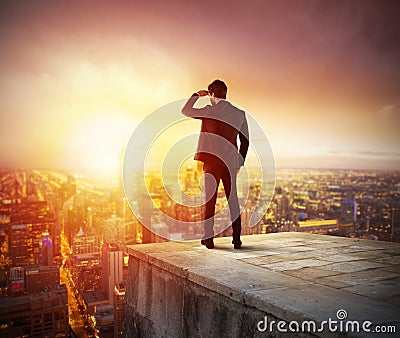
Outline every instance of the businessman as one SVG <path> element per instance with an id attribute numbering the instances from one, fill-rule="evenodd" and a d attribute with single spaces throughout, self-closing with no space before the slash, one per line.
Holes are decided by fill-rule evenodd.
<path id="1" fill-rule="evenodd" d="M 186 103 L 182 110 L 183 115 L 202 120 L 197 150 L 194 159 L 204 163 L 203 167 L 205 180 L 205 192 L 206 198 L 204 220 L 204 235 L 200 243 L 210 249 L 214 248 L 214 216 L 219 182 L 222 181 L 229 207 L 233 233 L 233 244 L 235 249 L 240 249 L 242 244 L 240 237 L 241 229 L 240 207 L 238 202 L 236 181 L 238 173 L 245 160 L 249 145 L 249 132 L 245 112 L 239 109 L 226 100 L 227 90 L 226 84 L 220 80 L 215 80 L 208 86 L 208 90 L 201 90 L 193 94 Z M 194 108 L 193 106 L 200 96 L 209 95 L 211 104 L 201 108 Z M 240 142 L 240 149 L 237 143 L 238 137 Z"/>

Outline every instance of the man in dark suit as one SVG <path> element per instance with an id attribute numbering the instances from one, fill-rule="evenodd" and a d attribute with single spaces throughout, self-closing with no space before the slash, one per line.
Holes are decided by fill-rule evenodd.
<path id="1" fill-rule="evenodd" d="M 182 113 L 186 116 L 202 120 L 201 131 L 199 138 L 197 151 L 194 159 L 204 163 L 203 167 L 205 178 L 205 191 L 206 199 L 204 223 L 204 235 L 201 243 L 211 250 L 214 246 L 213 237 L 214 216 L 219 182 L 222 180 L 229 207 L 232 224 L 234 249 L 240 249 L 242 243 L 240 239 L 241 227 L 240 209 L 237 194 L 236 178 L 241 166 L 243 166 L 247 154 L 249 143 L 248 127 L 245 112 L 239 109 L 226 100 L 227 88 L 226 84 L 220 80 L 215 80 L 208 86 L 208 90 L 201 90 L 193 94 L 182 109 Z M 211 104 L 199 109 L 193 107 L 198 98 L 206 95 L 210 96 Z M 240 147 L 238 151 L 237 139 L 239 135 Z"/>

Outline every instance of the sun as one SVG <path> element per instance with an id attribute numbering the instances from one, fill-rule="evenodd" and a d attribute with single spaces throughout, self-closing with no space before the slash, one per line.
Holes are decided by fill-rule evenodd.
<path id="1" fill-rule="evenodd" d="M 134 120 L 115 112 L 102 113 L 96 114 L 91 114 L 91 117 L 79 121 L 75 127 L 71 131 L 66 143 L 67 147 L 66 160 L 77 168 L 90 170 L 103 173 L 118 172 L 121 167 L 121 154 L 123 153 L 130 136 L 134 129 Z"/>

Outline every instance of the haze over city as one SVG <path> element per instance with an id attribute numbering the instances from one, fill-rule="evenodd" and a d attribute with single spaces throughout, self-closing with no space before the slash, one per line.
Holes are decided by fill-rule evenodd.
<path id="1" fill-rule="evenodd" d="M 400 169 L 400 109 L 399 24 L 400 6 L 398 2 L 354 1 L 317 2 L 269 1 L 236 2 L 224 1 L 185 2 L 181 1 L 119 1 L 118 5 L 107 2 L 26 1 L 22 2 L 5 1 L 0 3 L 0 41 L 2 48 L 0 63 L 0 167 L 46 168 L 108 171 L 116 172 L 120 166 L 120 155 L 135 128 L 144 117 L 160 106 L 191 95 L 193 91 L 205 88 L 214 78 L 222 78 L 228 85 L 228 99 L 253 115 L 263 127 L 274 151 L 277 167 L 311 168 Z"/>

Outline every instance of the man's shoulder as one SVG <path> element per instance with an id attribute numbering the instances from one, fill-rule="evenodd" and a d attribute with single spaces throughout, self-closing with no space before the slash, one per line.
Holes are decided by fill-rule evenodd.
<path id="1" fill-rule="evenodd" d="M 240 114 L 245 114 L 245 111 L 242 109 L 233 104 L 229 101 L 225 100 L 221 101 L 220 100 L 221 107 L 222 109 L 227 110 Z"/>

